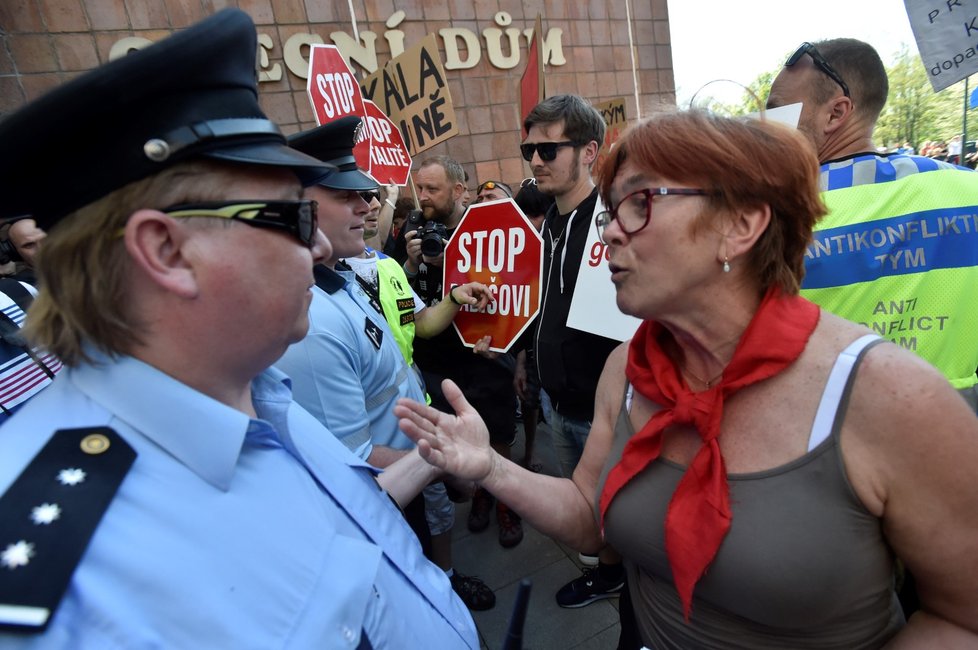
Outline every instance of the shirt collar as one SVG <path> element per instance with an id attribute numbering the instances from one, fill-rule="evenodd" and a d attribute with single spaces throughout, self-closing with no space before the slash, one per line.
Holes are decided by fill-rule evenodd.
<path id="1" fill-rule="evenodd" d="M 237 464 L 246 433 L 252 420 L 248 415 L 195 390 L 163 372 L 133 357 L 123 356 L 114 359 L 95 353 L 96 363 L 79 367 L 72 375 L 75 384 L 84 393 L 110 411 L 118 419 L 165 450 L 204 480 L 222 490 L 227 490 Z M 252 383 L 252 398 L 260 417 L 267 417 L 276 428 L 285 425 L 283 414 L 291 403 L 291 394 L 288 377 L 273 367 L 259 375 Z"/>
<path id="2" fill-rule="evenodd" d="M 332 269 L 322 264 L 317 264 L 313 270 L 316 285 L 324 291 L 331 295 L 337 292 L 345 285 L 345 279 Z"/>

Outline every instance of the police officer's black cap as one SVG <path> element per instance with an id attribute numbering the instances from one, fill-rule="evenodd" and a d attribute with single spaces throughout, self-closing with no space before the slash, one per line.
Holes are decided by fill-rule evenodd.
<path id="1" fill-rule="evenodd" d="M 155 44 L 97 68 L 56 89 L 0 122 L 0 218 L 30 213 L 42 228 L 48 228 L 66 215 L 130 183 L 145 178 L 179 162 L 202 157 L 249 164 L 291 168 L 306 185 L 325 175 L 330 166 L 290 149 L 280 129 L 263 114 L 257 99 L 256 57 L 257 37 L 251 17 L 237 9 L 226 9 Z"/>
<path id="2" fill-rule="evenodd" d="M 369 190 L 379 187 L 376 181 L 358 169 L 353 151 L 362 122 L 360 117 L 348 116 L 328 123 L 310 130 L 290 136 L 289 145 L 295 149 L 337 167 L 319 180 L 315 184 L 331 189 L 350 190 Z"/>

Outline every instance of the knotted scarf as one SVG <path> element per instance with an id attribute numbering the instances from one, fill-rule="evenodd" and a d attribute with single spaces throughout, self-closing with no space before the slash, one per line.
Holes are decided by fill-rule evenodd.
<path id="1" fill-rule="evenodd" d="M 712 561 L 729 529 L 732 517 L 726 471 L 718 440 L 723 414 L 724 401 L 740 389 L 778 374 L 792 363 L 803 351 L 819 319 L 819 307 L 798 296 L 786 296 L 777 288 L 767 292 L 739 342 L 718 384 L 703 392 L 693 393 L 682 377 L 677 366 L 658 343 L 664 327 L 655 321 L 643 321 L 630 343 L 626 372 L 627 378 L 639 393 L 662 407 L 624 447 L 621 459 L 609 473 L 599 501 L 602 527 L 610 504 L 618 491 L 661 454 L 663 430 L 675 425 L 693 425 L 704 441 L 671 497 L 665 520 L 666 551 L 687 622 L 690 617 L 694 587 Z"/>

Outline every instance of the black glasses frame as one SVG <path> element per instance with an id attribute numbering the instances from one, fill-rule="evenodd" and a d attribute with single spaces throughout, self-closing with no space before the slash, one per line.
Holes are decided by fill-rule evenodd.
<path id="1" fill-rule="evenodd" d="M 318 228 L 318 203 L 312 199 L 274 201 L 244 200 L 179 204 L 163 209 L 162 212 L 178 218 L 193 217 L 209 217 L 230 219 L 244 223 L 254 227 L 283 230 L 294 236 L 303 244 L 311 248 L 315 241 Z"/>
<path id="2" fill-rule="evenodd" d="M 381 195 L 379 189 L 375 189 L 373 190 L 366 190 L 358 192 L 360 196 L 363 200 L 369 204 L 373 199 L 377 199 L 379 202 Z"/>
<path id="3" fill-rule="evenodd" d="M 652 208 L 652 197 L 673 195 L 680 196 L 711 196 L 715 192 L 693 188 L 677 188 L 659 187 L 657 188 L 645 188 L 628 193 L 618 201 L 616 205 L 609 210 L 602 211 L 595 218 L 595 224 L 599 240 L 604 244 L 608 244 L 604 237 L 606 228 L 614 221 L 618 221 L 619 228 L 628 236 L 634 235 L 644 229 L 650 223 Z M 626 229 L 618 217 L 618 211 L 622 204 L 632 197 L 639 194 L 644 195 L 646 200 L 646 213 L 642 224 L 638 227 L 630 230 Z"/>
<path id="4" fill-rule="evenodd" d="M 803 55 L 808 54 L 812 59 L 816 67 L 829 77 L 841 87 L 845 96 L 851 99 L 850 91 L 848 86 L 841 76 L 818 51 L 816 47 L 810 42 L 805 42 L 785 61 L 785 67 L 792 67 Z"/>
<path id="5" fill-rule="evenodd" d="M 525 143 L 520 145 L 521 156 L 526 161 L 531 163 L 534 153 L 537 153 L 542 161 L 547 162 L 553 161 L 556 157 L 560 147 L 575 147 L 582 146 L 583 143 L 572 141 L 562 141 L 560 142 L 549 142 Z"/>

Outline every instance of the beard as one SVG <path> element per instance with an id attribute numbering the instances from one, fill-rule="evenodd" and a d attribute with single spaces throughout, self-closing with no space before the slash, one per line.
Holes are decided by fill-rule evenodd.
<path id="1" fill-rule="evenodd" d="M 450 196 L 448 201 L 440 206 L 434 205 L 423 206 L 422 211 L 426 220 L 433 220 L 440 223 L 448 223 L 455 210 L 455 204 Z"/>

